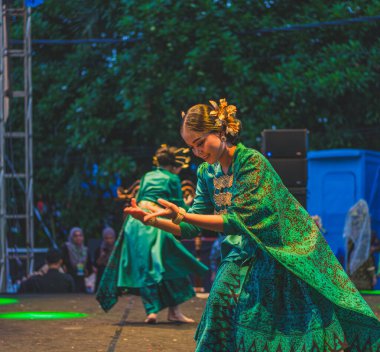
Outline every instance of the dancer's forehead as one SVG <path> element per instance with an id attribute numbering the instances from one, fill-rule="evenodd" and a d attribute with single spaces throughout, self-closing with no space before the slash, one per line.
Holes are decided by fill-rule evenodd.
<path id="1" fill-rule="evenodd" d="M 188 146 L 193 146 L 198 142 L 207 137 L 210 133 L 208 132 L 202 132 L 192 131 L 188 129 L 184 128 L 181 135 L 183 139 Z"/>

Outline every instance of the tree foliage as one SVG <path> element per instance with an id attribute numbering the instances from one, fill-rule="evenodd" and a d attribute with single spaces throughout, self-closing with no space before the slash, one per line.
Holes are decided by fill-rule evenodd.
<path id="1" fill-rule="evenodd" d="M 193 104 L 223 97 L 238 107 L 244 129 L 242 140 L 246 145 L 259 148 L 262 130 L 268 128 L 307 128 L 310 132 L 310 149 L 343 148 L 380 149 L 380 86 L 380 22 L 365 22 L 264 33 L 257 30 L 376 15 L 380 14 L 380 0 L 286 2 L 273 0 L 237 1 L 201 0 L 195 1 L 153 0 L 99 0 L 63 1 L 48 0 L 33 13 L 33 38 L 41 39 L 125 38 L 120 44 L 35 45 L 33 59 L 35 168 L 35 194 L 43 194 L 61 206 L 64 226 L 81 225 L 94 237 L 105 222 L 115 225 L 120 224 L 120 207 L 104 196 L 118 174 L 125 183 L 130 183 L 150 167 L 150 158 L 155 148 L 162 143 L 181 144 L 179 133 L 180 112 Z M 96 163 L 99 172 L 92 172 Z"/>

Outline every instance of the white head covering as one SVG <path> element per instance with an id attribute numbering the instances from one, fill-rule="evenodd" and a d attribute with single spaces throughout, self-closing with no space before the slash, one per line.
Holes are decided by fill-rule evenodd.
<path id="1" fill-rule="evenodd" d="M 346 216 L 344 231 L 343 237 L 346 239 L 346 269 L 351 276 L 370 256 L 371 234 L 370 216 L 368 206 L 365 200 L 361 199 L 354 205 L 350 208 Z M 352 249 L 349 254 L 349 242 L 351 241 L 353 245 Z"/>
<path id="2" fill-rule="evenodd" d="M 86 262 L 88 253 L 87 248 L 87 247 L 82 244 L 83 245 L 78 245 L 74 243 L 73 236 L 74 238 L 74 233 L 79 232 L 84 236 L 83 231 L 81 228 L 77 227 L 73 227 L 70 231 L 70 232 L 66 246 L 68 250 L 69 254 L 69 258 L 72 266 L 75 267 L 80 263 L 84 264 Z"/>

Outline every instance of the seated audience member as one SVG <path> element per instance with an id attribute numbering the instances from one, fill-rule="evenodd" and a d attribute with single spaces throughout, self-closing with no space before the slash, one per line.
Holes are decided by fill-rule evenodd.
<path id="1" fill-rule="evenodd" d="M 48 271 L 43 275 L 36 275 L 32 276 L 28 279 L 22 282 L 18 293 L 70 293 L 75 291 L 74 281 L 71 276 L 60 272 L 59 270 L 62 264 L 62 256 L 61 252 L 57 249 L 51 249 L 47 252 L 46 259 L 48 267 Z"/>
<path id="2" fill-rule="evenodd" d="M 88 249 L 84 244 L 84 235 L 82 229 L 78 227 L 75 227 L 71 229 L 69 236 L 68 241 L 63 245 L 62 250 L 63 267 L 66 273 L 70 275 L 74 280 L 76 291 L 77 292 L 87 293 L 86 287 L 85 278 L 90 276 L 93 271 Z"/>
<path id="3" fill-rule="evenodd" d="M 102 242 L 95 252 L 95 257 L 94 264 L 97 270 L 96 281 L 95 289 L 97 290 L 102 276 L 104 271 L 106 267 L 110 256 L 114 247 L 116 237 L 114 229 L 110 227 L 106 227 L 102 232 Z"/>
<path id="4" fill-rule="evenodd" d="M 373 290 L 377 281 L 376 275 L 374 254 L 378 249 L 378 244 L 376 244 L 376 236 L 372 233 L 371 228 L 370 216 L 368 204 L 365 200 L 361 199 L 350 208 L 346 217 L 344 232 L 344 237 L 346 241 L 346 251 L 347 255 L 346 270 L 358 290 Z"/>

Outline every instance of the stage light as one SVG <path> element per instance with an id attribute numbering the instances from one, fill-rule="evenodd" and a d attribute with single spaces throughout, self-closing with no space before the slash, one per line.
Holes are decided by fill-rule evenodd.
<path id="1" fill-rule="evenodd" d="M 380 295 L 380 290 L 360 290 L 359 292 L 362 294 L 369 295 Z"/>
<path id="2" fill-rule="evenodd" d="M 8 298 L 0 297 L 0 305 L 2 305 L 15 304 L 19 302 L 17 299 L 12 298 Z"/>
<path id="3" fill-rule="evenodd" d="M 0 313 L 0 319 L 5 319 L 28 320 L 49 320 L 66 319 L 70 319 L 83 318 L 88 316 L 86 313 L 69 312 L 27 312 L 14 312 Z"/>

